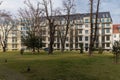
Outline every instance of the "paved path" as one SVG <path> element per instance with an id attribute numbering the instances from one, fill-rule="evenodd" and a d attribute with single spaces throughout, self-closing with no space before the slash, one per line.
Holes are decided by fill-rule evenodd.
<path id="1" fill-rule="evenodd" d="M 15 72 L 15 71 L 10 69 L 6 67 L 4 67 L 0 65 L 0 80 L 27 80 L 23 75 L 17 72 Z"/>

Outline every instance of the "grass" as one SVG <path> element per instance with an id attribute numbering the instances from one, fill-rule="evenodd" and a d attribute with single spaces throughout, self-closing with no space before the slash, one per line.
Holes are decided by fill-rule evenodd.
<path id="1" fill-rule="evenodd" d="M 24 55 L 20 55 L 19 52 L 12 52 L 4 53 L 0 53 L 0 80 L 119 80 L 120 78 L 120 64 L 114 64 L 113 61 L 113 55 L 110 53 L 98 54 L 94 54 L 94 55 L 90 57 L 86 54 L 79 54 L 79 52 L 75 51 L 70 52 L 66 52 L 63 54 L 57 51 L 52 55 L 48 55 L 44 52 L 43 52 L 40 54 L 33 55 L 32 53 L 25 53 Z M 31 70 L 30 72 L 27 72 L 27 67 L 30 66 Z M 7 62 L 4 61 L 7 59 Z"/>

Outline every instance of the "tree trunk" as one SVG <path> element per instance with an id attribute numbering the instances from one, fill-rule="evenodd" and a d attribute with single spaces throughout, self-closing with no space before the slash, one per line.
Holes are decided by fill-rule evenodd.
<path id="1" fill-rule="evenodd" d="M 34 47 L 32 53 L 35 54 L 35 49 Z"/>
<path id="2" fill-rule="evenodd" d="M 6 47 L 4 45 L 3 50 L 3 52 L 6 52 Z"/>
<path id="3" fill-rule="evenodd" d="M 115 62 L 117 65 L 118 61 L 118 54 L 115 54 Z"/>
<path id="4" fill-rule="evenodd" d="M 37 52 L 40 53 L 40 50 L 38 48 Z"/>
<path id="5" fill-rule="evenodd" d="M 95 22 L 95 33 L 94 38 L 93 45 L 94 47 L 94 44 L 97 38 L 97 34 L 98 26 L 98 18 L 99 10 L 100 0 L 98 0 L 97 5 L 96 15 Z"/>
<path id="6" fill-rule="evenodd" d="M 64 43 L 61 43 L 61 51 L 63 54 L 65 47 Z"/>
<path id="7" fill-rule="evenodd" d="M 90 0 L 90 25 L 91 29 L 90 34 L 90 39 L 89 52 L 89 56 L 93 55 L 92 54 L 92 50 L 93 44 L 92 45 L 93 41 L 93 20 L 92 22 L 93 16 L 92 18 L 93 14 L 93 0 Z"/>
<path id="8" fill-rule="evenodd" d="M 53 43 L 54 45 L 53 41 L 53 37 L 55 36 L 51 36 L 50 41 L 49 49 L 49 53 L 47 54 L 53 54 Z"/>
<path id="9" fill-rule="evenodd" d="M 50 27 L 50 39 L 49 50 L 48 54 L 53 54 L 53 50 L 54 40 L 55 28 L 54 22 L 50 22 L 49 25 L 50 25 L 49 29 Z"/>
<path id="10" fill-rule="evenodd" d="M 51 42 L 50 41 L 49 49 L 49 53 L 47 54 L 53 54 L 53 47 Z"/>

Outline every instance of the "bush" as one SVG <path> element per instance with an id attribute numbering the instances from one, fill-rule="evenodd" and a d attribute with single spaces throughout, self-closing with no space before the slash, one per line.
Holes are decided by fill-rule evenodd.
<path id="1" fill-rule="evenodd" d="M 120 50 L 120 41 L 115 41 L 113 46 L 113 50 L 112 51 L 115 57 L 115 63 L 118 63 L 118 61 Z"/>
<path id="2" fill-rule="evenodd" d="M 102 49 L 104 48 L 100 47 L 98 49 L 98 54 L 102 54 L 104 50 Z"/>
<path id="3" fill-rule="evenodd" d="M 25 49 L 23 48 L 21 48 L 20 53 L 22 56 L 23 54 Z"/>
<path id="4" fill-rule="evenodd" d="M 83 44 L 80 44 L 80 53 L 83 53 Z"/>

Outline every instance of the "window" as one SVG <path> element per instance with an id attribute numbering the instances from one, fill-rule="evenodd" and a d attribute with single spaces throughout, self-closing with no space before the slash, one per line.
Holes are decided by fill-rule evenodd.
<path id="1" fill-rule="evenodd" d="M 106 33 L 110 33 L 110 29 L 106 29 Z"/>
<path id="2" fill-rule="evenodd" d="M 82 25 L 80 25 L 78 26 L 82 28 Z"/>
<path id="3" fill-rule="evenodd" d="M 68 43 L 67 45 L 66 43 L 66 47 L 69 47 Z"/>
<path id="4" fill-rule="evenodd" d="M 85 34 L 88 34 L 88 30 L 85 30 Z"/>
<path id="5" fill-rule="evenodd" d="M 17 48 L 17 44 L 12 44 L 12 48 Z"/>
<path id="6" fill-rule="evenodd" d="M 109 41 L 110 40 L 110 36 L 106 36 L 106 40 Z"/>
<path id="7" fill-rule="evenodd" d="M 101 22 L 104 22 L 104 19 L 101 19 Z"/>
<path id="8" fill-rule="evenodd" d="M 16 37 L 12 37 L 12 42 L 15 43 L 17 42 L 17 38 Z"/>
<path id="9" fill-rule="evenodd" d="M 102 24 L 102 27 L 105 27 L 105 24 Z"/>
<path id="10" fill-rule="evenodd" d="M 54 47 L 56 47 L 56 44 L 54 44 Z"/>
<path id="11" fill-rule="evenodd" d="M 44 43 L 43 42 L 42 47 L 46 47 L 46 44 Z"/>
<path id="12" fill-rule="evenodd" d="M 88 41 L 88 36 L 86 36 L 85 39 L 85 41 Z"/>
<path id="13" fill-rule="evenodd" d="M 110 19 L 108 17 L 106 22 L 110 22 Z"/>
<path id="14" fill-rule="evenodd" d="M 85 19 L 85 23 L 88 23 L 88 19 Z"/>
<path id="15" fill-rule="evenodd" d="M 89 27 L 89 25 L 87 24 L 85 24 L 85 27 Z"/>
<path id="16" fill-rule="evenodd" d="M 103 35 L 102 37 L 102 42 L 104 42 L 105 41 L 105 37 Z"/>
<path id="17" fill-rule="evenodd" d="M 17 31 L 12 31 L 12 36 L 17 36 Z"/>
<path id="18" fill-rule="evenodd" d="M 65 23 L 64 19 L 63 21 L 62 19 L 61 24 L 64 25 Z"/>
<path id="19" fill-rule="evenodd" d="M 82 36 L 79 36 L 79 41 L 82 41 Z"/>
<path id="20" fill-rule="evenodd" d="M 93 31 L 92 29 L 93 33 L 95 32 L 94 28 Z"/>
<path id="21" fill-rule="evenodd" d="M 79 32 L 80 33 L 82 34 L 82 29 L 80 29 Z"/>
<path id="22" fill-rule="evenodd" d="M 110 47 L 110 43 L 108 43 L 107 42 L 106 47 Z"/>
<path id="23" fill-rule="evenodd" d="M 46 37 L 42 37 L 42 40 L 45 41 L 46 41 Z"/>
<path id="24" fill-rule="evenodd" d="M 92 23 L 95 23 L 95 20 L 93 18 Z"/>
<path id="25" fill-rule="evenodd" d="M 100 19 L 98 19 L 97 21 L 99 24 L 100 20 Z"/>
<path id="26" fill-rule="evenodd" d="M 107 27 L 111 26 L 109 25 L 111 24 L 106 24 Z"/>
<path id="27" fill-rule="evenodd" d="M 88 47 L 88 43 L 85 43 L 85 47 Z"/>
<path id="28" fill-rule="evenodd" d="M 116 38 L 116 35 L 114 35 L 114 38 Z"/>
<path id="29" fill-rule="evenodd" d="M 76 25 L 76 29 L 78 29 L 78 27 L 80 26 Z"/>

